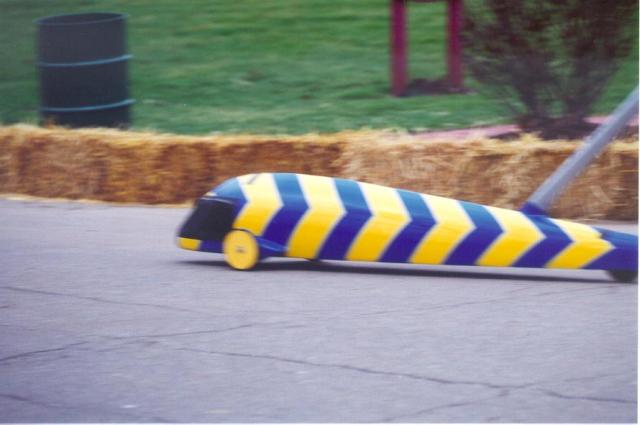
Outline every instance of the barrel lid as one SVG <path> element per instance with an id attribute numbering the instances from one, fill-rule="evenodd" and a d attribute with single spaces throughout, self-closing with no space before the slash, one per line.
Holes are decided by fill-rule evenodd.
<path id="1" fill-rule="evenodd" d="M 37 19 L 35 23 L 41 26 L 61 26 L 84 25 L 91 25 L 99 23 L 105 23 L 120 20 L 124 20 L 128 18 L 127 14 L 111 12 L 90 12 L 88 13 L 80 13 L 68 14 L 54 15 Z"/>

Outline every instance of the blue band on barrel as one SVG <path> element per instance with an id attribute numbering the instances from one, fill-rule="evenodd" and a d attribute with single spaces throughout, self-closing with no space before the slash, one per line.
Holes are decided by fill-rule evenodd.
<path id="1" fill-rule="evenodd" d="M 126 100 L 118 102 L 108 104 L 88 106 L 76 107 L 49 107 L 43 106 L 39 109 L 44 112 L 55 112 L 60 113 L 71 112 L 94 111 L 104 110 L 122 107 L 131 105 L 136 102 L 134 99 L 126 99 Z"/>
<path id="2" fill-rule="evenodd" d="M 59 63 L 39 62 L 36 64 L 40 67 L 59 68 L 66 68 L 84 66 L 93 66 L 102 65 L 119 62 L 127 61 L 134 56 L 130 54 L 126 54 L 116 57 L 96 60 L 88 61 L 71 62 L 65 63 Z"/>

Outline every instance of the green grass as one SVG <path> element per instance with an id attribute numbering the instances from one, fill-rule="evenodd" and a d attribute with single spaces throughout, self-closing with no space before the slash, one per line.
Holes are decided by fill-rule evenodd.
<path id="1" fill-rule="evenodd" d="M 440 129 L 506 122 L 510 120 L 499 103 L 481 94 L 394 98 L 388 94 L 388 0 L 184 0 L 0 0 L 0 50 L 5 54 L 0 69 L 0 123 L 37 122 L 38 93 L 35 64 L 35 19 L 47 15 L 91 11 L 112 11 L 128 13 L 129 50 L 134 56 L 131 65 L 131 90 L 137 102 L 134 107 L 134 128 L 200 134 L 213 132 L 290 133 L 366 128 Z M 410 5 L 410 71 L 413 77 L 436 78 L 444 75 L 445 3 L 415 4 Z M 608 113 L 638 82 L 637 50 L 617 74 L 594 113 Z"/>

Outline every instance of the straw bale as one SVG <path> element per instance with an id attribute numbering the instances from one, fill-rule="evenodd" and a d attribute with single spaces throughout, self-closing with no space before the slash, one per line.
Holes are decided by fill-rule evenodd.
<path id="1" fill-rule="evenodd" d="M 248 173 L 263 172 L 291 172 L 313 174 L 336 175 L 340 170 L 339 162 L 343 150 L 352 136 L 347 132 L 323 136 L 319 135 L 285 136 L 270 138 L 245 136 L 240 138 L 229 137 L 219 140 L 218 146 L 217 177 L 217 182 L 223 181 L 231 177 Z"/>
<path id="2" fill-rule="evenodd" d="M 637 220 L 638 214 L 638 144 L 626 145 L 616 143 L 600 155 L 596 162 L 586 169 L 584 173 L 572 183 L 551 210 L 551 214 L 556 216 L 593 218 L 604 219 Z"/>
<path id="3" fill-rule="evenodd" d="M 244 135 L 236 136 L 212 136 L 202 137 L 130 132 L 102 129 L 71 130 L 60 128 L 45 129 L 23 125 L 0 127 L 0 191 L 50 197 L 84 198 L 118 202 L 165 203 L 176 203 L 193 200 L 227 178 L 241 174 L 265 171 L 286 171 L 316 174 L 337 174 L 337 164 L 343 146 L 350 137 L 348 132 L 328 136 L 314 135 L 273 137 Z"/>
<path id="4" fill-rule="evenodd" d="M 193 200 L 227 178 L 247 173 L 285 171 L 343 177 L 508 208 L 517 208 L 576 148 L 577 142 L 563 141 L 545 142 L 528 135 L 517 141 L 509 142 L 485 139 L 456 141 L 447 140 L 433 141 L 399 132 L 379 131 L 347 131 L 331 134 L 311 134 L 296 136 L 226 135 L 204 136 L 180 136 L 147 132 L 128 132 L 105 129 L 74 130 L 17 125 L 0 128 L 0 192 L 49 197 L 157 204 L 178 203 Z M 635 139 L 611 144 L 555 204 L 551 214 L 560 217 L 583 218 L 636 219 L 638 211 L 638 144 Z"/>
<path id="5" fill-rule="evenodd" d="M 351 143 L 344 153 L 344 177 L 375 183 L 383 182 L 390 186 L 507 208 L 519 208 L 533 192 L 578 146 L 577 142 L 562 141 L 544 142 L 527 135 L 522 141 L 506 142 L 494 140 L 442 141 L 426 141 L 406 136 L 376 143 Z M 636 219 L 638 212 L 638 152 L 638 143 L 616 142 L 609 147 L 568 189 L 554 205 L 552 215 L 569 218 L 587 218 Z"/>

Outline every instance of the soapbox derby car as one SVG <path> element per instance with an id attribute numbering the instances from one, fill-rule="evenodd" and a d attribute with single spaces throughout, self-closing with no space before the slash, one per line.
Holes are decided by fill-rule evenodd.
<path id="1" fill-rule="evenodd" d="M 258 173 L 229 179 L 198 200 L 193 211 L 179 230 L 177 244 L 184 249 L 224 254 L 226 262 L 234 269 L 251 270 L 262 258 L 278 256 L 319 260 L 369 261 L 418 264 L 606 270 L 616 280 L 628 282 L 636 280 L 638 267 L 638 240 L 637 236 L 535 214 L 531 214 L 345 179 L 289 173 Z"/>

